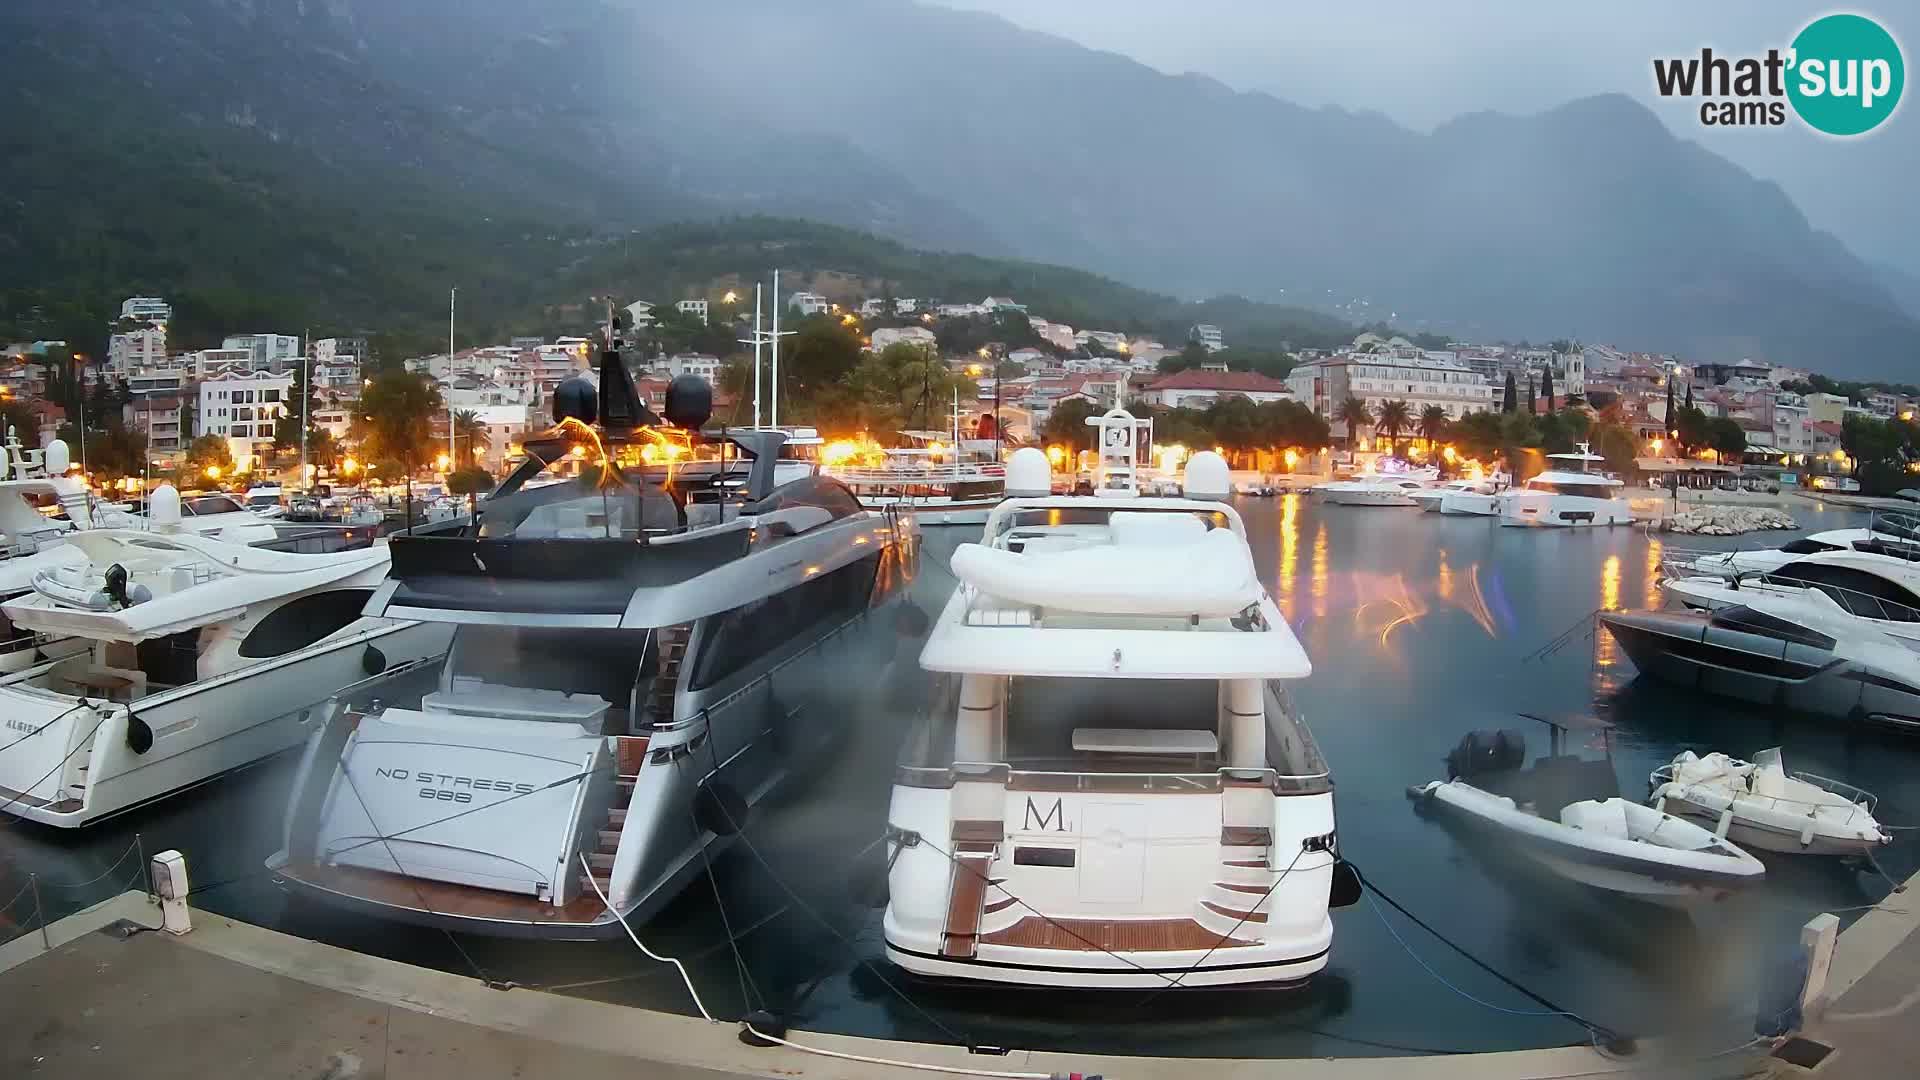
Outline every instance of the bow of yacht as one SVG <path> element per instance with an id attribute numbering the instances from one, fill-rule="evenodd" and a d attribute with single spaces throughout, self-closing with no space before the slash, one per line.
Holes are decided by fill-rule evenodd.
<path id="1" fill-rule="evenodd" d="M 1101 418 L 1102 484 L 1093 497 L 1047 495 L 1047 461 L 1035 451 L 1020 450 L 1009 468 L 1010 499 L 991 515 L 980 544 L 961 546 L 951 560 L 958 583 L 920 657 L 937 682 L 931 705 L 910 733 L 896 777 L 888 819 L 893 857 L 884 932 L 889 959 L 916 974 L 987 982 L 1076 987 L 1191 987 L 1300 981 L 1328 962 L 1336 857 L 1331 777 L 1286 688 L 1312 671 L 1303 649 L 1257 579 L 1240 517 L 1229 504 L 1226 463 L 1210 452 L 1196 453 L 1185 469 L 1183 498 L 1140 498 L 1131 460 L 1134 419 L 1118 410 Z"/>
<path id="2" fill-rule="evenodd" d="M 445 630 L 361 614 L 367 600 L 386 573 L 389 552 L 383 547 L 316 555 L 270 551 L 180 529 L 178 495 L 165 485 L 153 494 L 153 529 L 93 529 L 65 534 L 62 559 L 33 568 L 27 590 L 0 607 L 12 625 L 58 645 L 36 648 L 32 661 L 1 678 L 0 810 L 48 824 L 78 827 L 295 746 L 310 731 L 316 706 L 337 688 L 373 671 L 445 650 Z"/>

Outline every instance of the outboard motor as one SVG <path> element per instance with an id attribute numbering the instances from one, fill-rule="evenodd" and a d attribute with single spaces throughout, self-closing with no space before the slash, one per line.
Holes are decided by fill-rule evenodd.
<path id="1" fill-rule="evenodd" d="M 1473 731 L 1467 734 L 1445 758 L 1449 781 L 1464 778 L 1468 779 L 1488 773 L 1518 769 L 1525 764 L 1525 738 L 1523 733 L 1509 729 Z"/>

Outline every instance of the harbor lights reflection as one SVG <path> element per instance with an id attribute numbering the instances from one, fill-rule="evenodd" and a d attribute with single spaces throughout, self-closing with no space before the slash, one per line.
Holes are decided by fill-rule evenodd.
<path id="1" fill-rule="evenodd" d="M 1281 497 L 1280 528 L 1280 562 L 1277 582 L 1279 593 L 1278 604 L 1284 617 L 1291 623 L 1295 618 L 1294 601 L 1299 536 L 1298 505 L 1301 496 L 1296 493 L 1289 493 Z"/>
<path id="2" fill-rule="evenodd" d="M 1312 578 L 1311 591 L 1314 602 L 1313 613 L 1316 618 L 1323 618 L 1327 611 L 1328 565 L 1328 531 L 1324 522 L 1317 528 L 1312 555 Z"/>
<path id="3" fill-rule="evenodd" d="M 1602 566 L 1601 583 L 1600 609 L 1604 611 L 1619 611 L 1622 561 L 1618 554 L 1608 555 Z M 1597 679 L 1605 680 L 1606 670 L 1612 668 L 1619 662 L 1618 647 L 1612 635 L 1607 633 L 1595 633 L 1595 648 L 1594 661 Z"/>

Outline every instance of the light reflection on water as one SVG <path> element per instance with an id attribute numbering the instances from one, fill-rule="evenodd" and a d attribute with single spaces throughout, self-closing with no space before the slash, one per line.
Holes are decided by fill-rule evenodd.
<path id="1" fill-rule="evenodd" d="M 1521 658 L 1599 606 L 1657 604 L 1660 543 L 1633 529 L 1522 530 L 1404 510 L 1320 506 L 1296 497 L 1239 502 L 1255 551 L 1280 553 L 1261 564 L 1275 597 L 1313 614 L 1294 618 L 1316 669 L 1295 693 L 1335 774 L 1340 850 L 1393 895 L 1480 959 L 1566 1006 L 1633 1030 L 1689 1021 L 1714 1008 L 1743 1012 L 1758 970 L 1814 911 L 1880 901 L 1886 887 L 1836 864 L 1774 861 L 1763 889 L 1688 918 L 1639 908 L 1542 881 L 1441 820 L 1420 817 L 1403 798 L 1404 787 L 1443 775 L 1441 758 L 1468 729 L 1525 725 L 1513 715 L 1596 712 L 1588 651 L 1574 647 L 1541 662 Z M 1507 1049 L 1563 1044 L 1580 1036 L 1561 1020 L 1498 1015 L 1447 993 L 1405 953 L 1365 905 L 1338 912 L 1329 969 L 1301 991 L 1161 997 L 1143 1014 L 1136 997 L 995 990 L 968 993 L 902 983 L 902 990 L 952 1028 L 984 1043 L 1072 1050 L 1205 1056 L 1338 1055 L 1385 1052 L 1343 1038 L 1452 1049 Z M 943 1039 L 866 966 L 900 979 L 880 958 L 879 913 L 848 901 L 844 865 L 884 828 L 894 750 L 907 717 L 925 704 L 909 694 L 864 711 L 840 762 L 754 819 L 748 833 L 765 863 L 737 847 L 715 860 L 716 883 L 737 927 L 758 926 L 740 945 L 758 992 L 792 1010 L 794 1026 L 857 1035 Z M 259 874 L 260 860 L 277 847 L 291 758 L 70 835 L 16 827 L 0 830 L 0 853 L 67 882 L 104 873 L 140 831 L 148 848 L 180 847 L 209 909 L 335 944 L 466 974 L 468 953 L 493 977 L 657 1009 L 690 1009 L 670 969 L 643 961 L 626 942 L 551 944 L 462 937 L 459 951 L 441 933 L 289 906 Z M 1623 655 L 1614 667 L 1628 684 L 1607 703 L 1622 794 L 1641 798 L 1647 773 L 1686 746 L 1743 754 L 1781 744 L 1791 765 L 1877 790 L 1883 821 L 1920 822 L 1920 741 L 1886 741 L 1635 681 Z M 701 881 L 640 932 L 651 947 L 683 957 L 716 1013 L 739 1015 L 743 993 L 710 888 Z M 1423 958 L 1465 990 L 1511 1008 L 1532 1008 L 1422 934 L 1402 930 Z M 946 566 L 960 530 L 929 530 L 917 592 L 921 607 L 937 613 L 954 581 Z M 1904 837 L 1880 857 L 1895 877 L 1913 872 L 1916 845 Z M 797 909 L 768 868 L 833 925 L 832 931 Z M 20 887 L 0 874 L 0 900 Z M 1545 738 L 1529 727 L 1529 746 L 1539 753 Z M 1850 524 L 1823 515 L 1815 529 Z"/>

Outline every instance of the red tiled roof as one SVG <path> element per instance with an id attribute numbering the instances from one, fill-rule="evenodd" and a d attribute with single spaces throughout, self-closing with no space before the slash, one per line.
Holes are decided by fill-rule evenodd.
<path id="1" fill-rule="evenodd" d="M 1255 372 L 1237 371 L 1220 372 L 1190 369 L 1168 375 L 1148 385 L 1146 391 L 1184 390 L 1259 392 L 1288 392 L 1286 382 Z"/>
<path id="2" fill-rule="evenodd" d="M 1809 426 L 1825 434 L 1838 438 L 1844 433 L 1842 423 L 1830 421 L 1812 421 Z"/>

